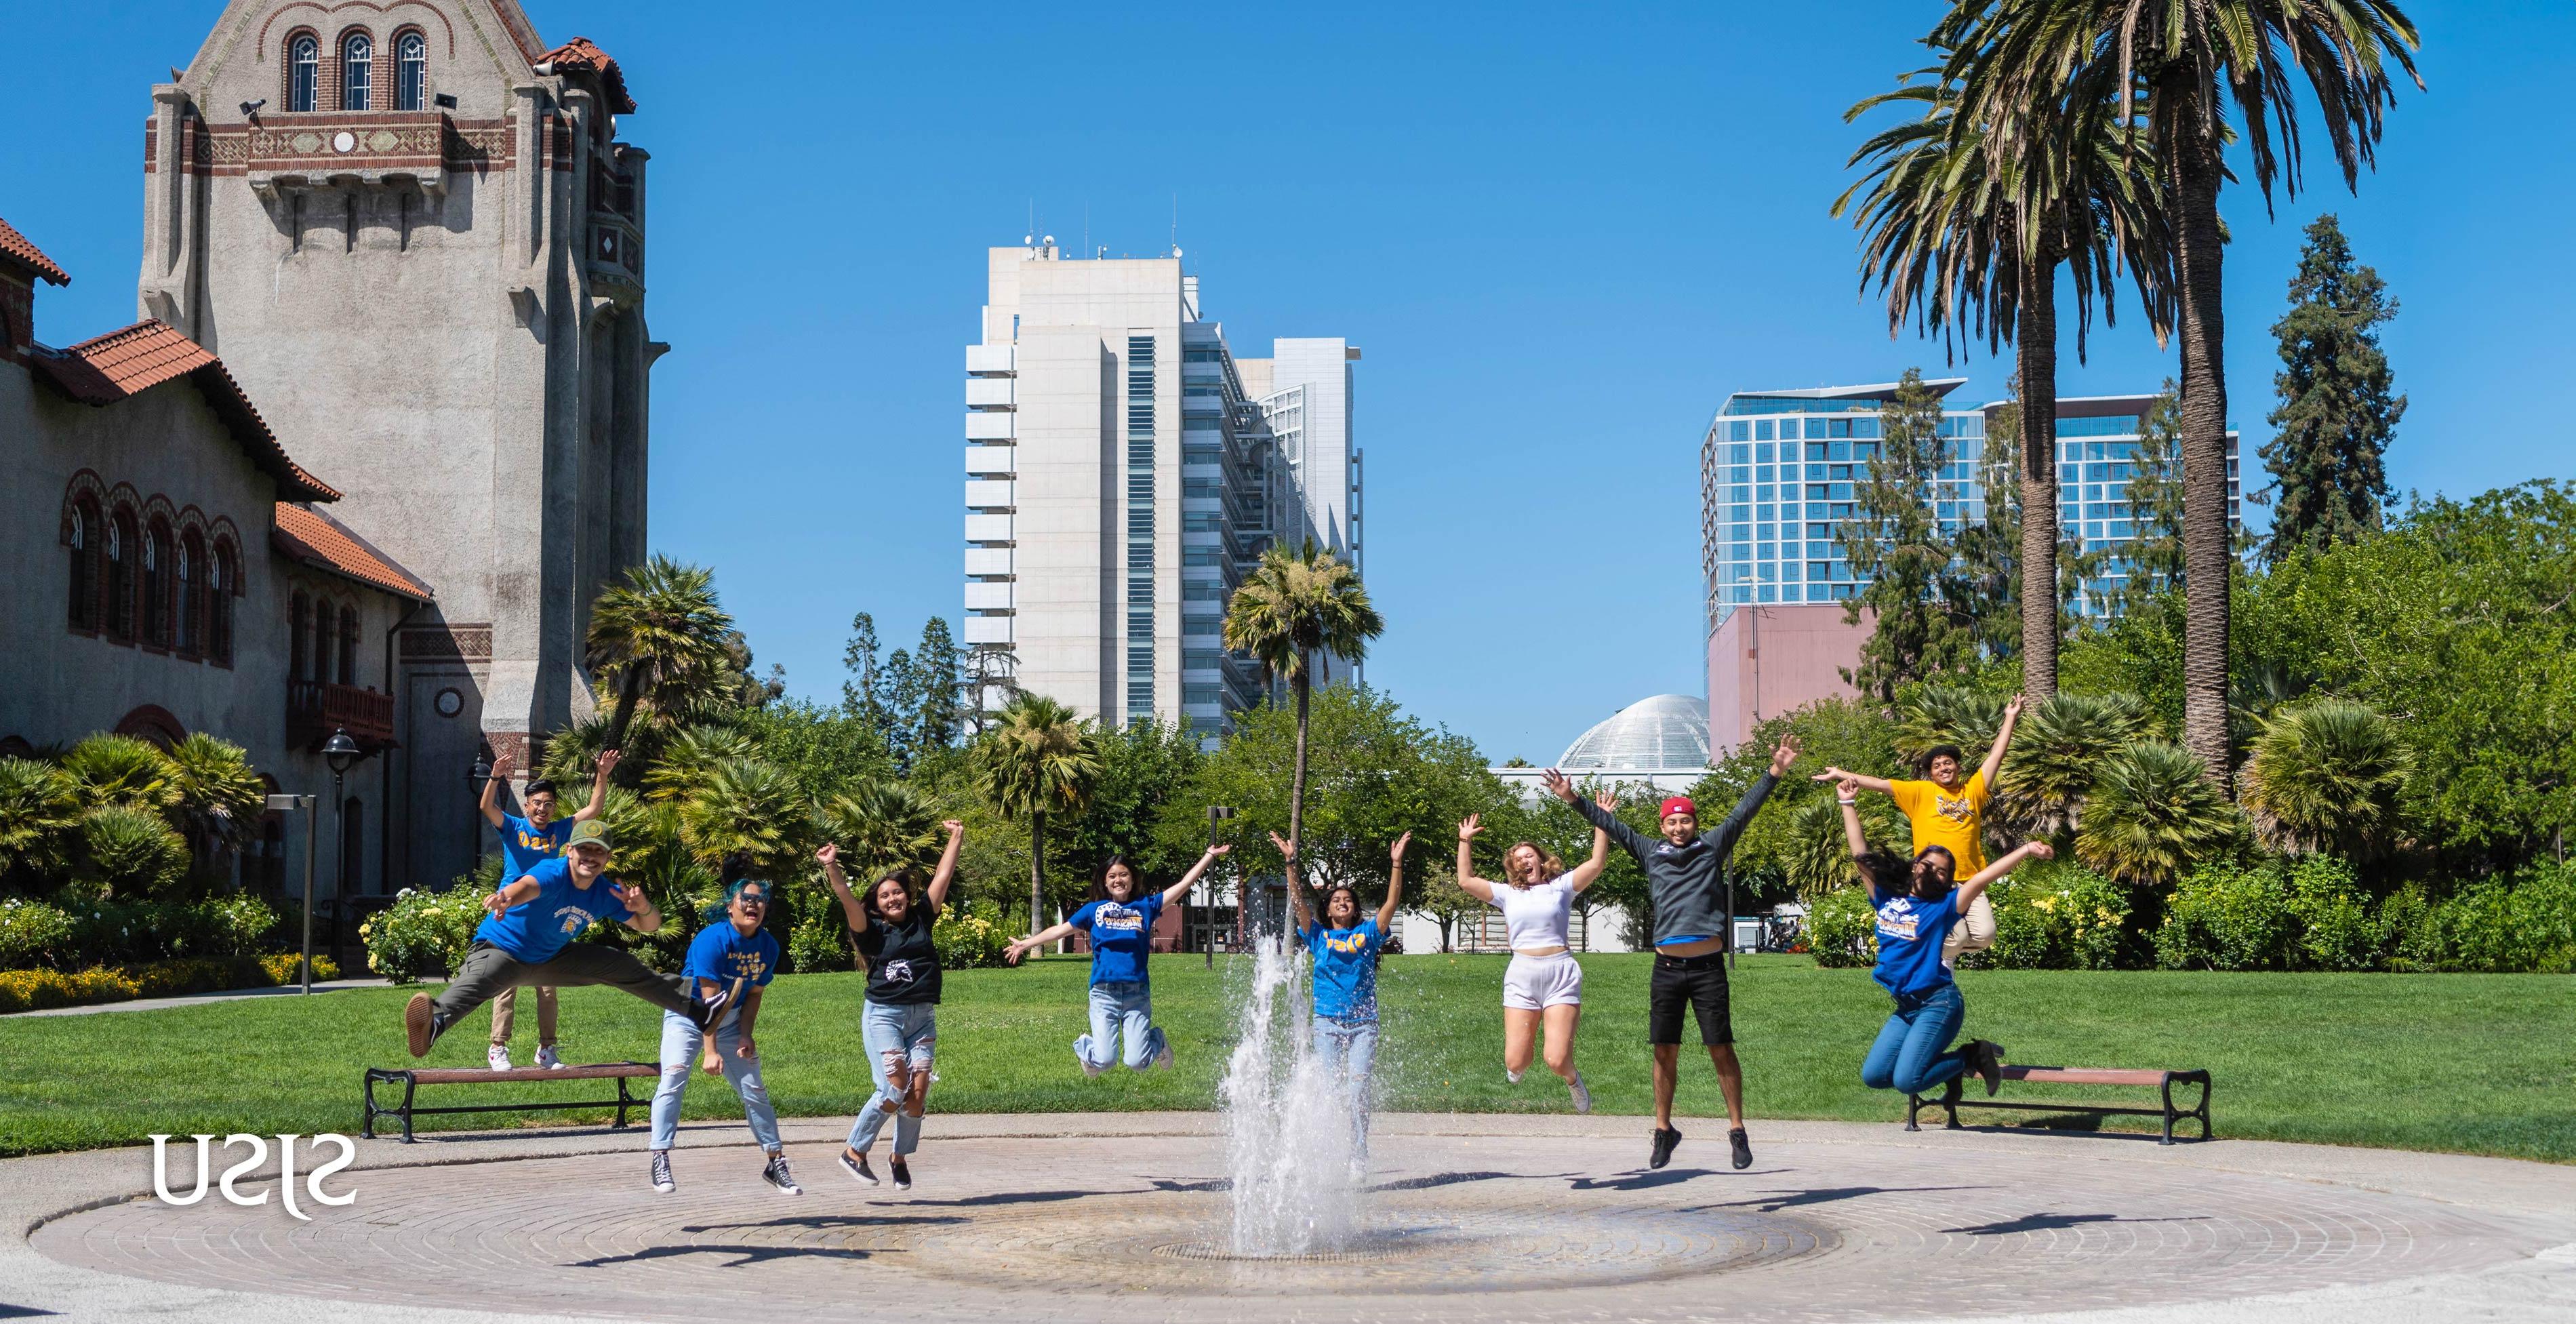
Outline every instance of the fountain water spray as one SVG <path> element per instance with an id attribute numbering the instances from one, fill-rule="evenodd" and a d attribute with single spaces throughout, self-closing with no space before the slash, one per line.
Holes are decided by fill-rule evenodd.
<path id="1" fill-rule="evenodd" d="M 1232 1251 L 1240 1256 L 1279 1257 L 1345 1249 L 1360 1235 L 1364 1172 L 1356 1167 L 1352 1103 L 1335 1069 L 1312 1053 L 1310 1016 L 1300 975 L 1304 960 L 1285 935 L 1268 934 L 1256 941 L 1253 981 L 1238 1009 L 1238 1040 L 1221 1086 L 1233 1207 Z"/>

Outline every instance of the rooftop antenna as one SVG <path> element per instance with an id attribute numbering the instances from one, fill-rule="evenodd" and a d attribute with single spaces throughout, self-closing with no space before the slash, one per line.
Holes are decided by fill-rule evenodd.
<path id="1" fill-rule="evenodd" d="M 1182 257 L 1182 251 L 1177 240 L 1177 191 L 1172 196 L 1171 243 L 1171 256 L 1176 259 Z"/>

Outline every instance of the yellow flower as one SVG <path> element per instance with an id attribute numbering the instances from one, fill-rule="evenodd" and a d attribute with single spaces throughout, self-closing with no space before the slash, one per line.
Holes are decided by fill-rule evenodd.
<path id="1" fill-rule="evenodd" d="M 2041 896 L 2033 899 L 2033 906 L 2044 911 L 2053 910 L 2055 900 L 2054 896 Z"/>
<path id="2" fill-rule="evenodd" d="M 424 909 L 421 913 L 425 916 L 434 916 L 442 913 L 438 907 L 433 906 Z"/>

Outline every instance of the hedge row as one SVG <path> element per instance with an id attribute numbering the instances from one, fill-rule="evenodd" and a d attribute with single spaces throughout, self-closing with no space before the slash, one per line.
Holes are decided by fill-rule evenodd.
<path id="1" fill-rule="evenodd" d="M 191 902 L 137 901 L 83 901 L 47 902 L 18 897 L 0 898 L 0 970 L 46 969 L 64 973 L 165 961 L 254 956 L 280 945 L 285 918 L 256 895 L 235 894 Z"/>
<path id="2" fill-rule="evenodd" d="M 299 981 L 300 957 L 292 953 L 253 957 L 203 958 L 154 962 L 132 967 L 95 968 L 67 973 L 50 969 L 0 970 L 0 1014 L 153 997 L 180 996 L 193 993 L 281 986 Z M 314 976 L 318 981 L 338 978 L 338 968 L 329 957 L 314 957 Z"/>

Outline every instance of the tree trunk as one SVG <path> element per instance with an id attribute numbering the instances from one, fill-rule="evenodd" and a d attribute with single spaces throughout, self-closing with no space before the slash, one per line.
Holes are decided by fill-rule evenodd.
<path id="1" fill-rule="evenodd" d="M 1030 933 L 1036 934 L 1046 927 L 1042 914 L 1043 896 L 1042 885 L 1043 829 L 1045 815 L 1043 809 L 1032 809 L 1032 861 L 1030 881 Z"/>
<path id="2" fill-rule="evenodd" d="M 617 708 L 603 749 L 621 749 L 637 702 L 641 684 L 641 665 L 631 660 L 622 670 Z M 534 775 L 535 770 L 531 767 L 529 774 Z"/>
<path id="3" fill-rule="evenodd" d="M 2016 301 L 2016 350 L 2020 387 L 2019 438 L 2021 534 L 2023 690 L 2032 701 L 2044 700 L 2056 692 L 2059 633 L 2058 530 L 2058 488 L 2056 458 L 2056 326 L 2054 302 L 2055 253 L 2043 248 L 2033 273 L 2026 274 Z"/>
<path id="4" fill-rule="evenodd" d="M 1291 680 L 1296 702 L 1296 731 L 1289 842 L 1302 853 L 1302 811 L 1308 771 L 1308 749 L 1311 658 L 1300 649 L 1298 670 Z M 1298 886 L 1293 878 L 1288 885 Z"/>
<path id="5" fill-rule="evenodd" d="M 2222 175 L 2217 143 L 2195 129 L 2210 88 L 2198 85 L 2178 66 L 2159 90 L 2179 122 L 2170 154 L 2179 209 L 2176 244 L 2181 288 L 2179 438 L 2183 472 L 2183 551 L 2185 600 L 2183 725 L 2185 749 L 2204 761 L 2206 777 L 2224 790 L 2231 782 L 2228 699 L 2228 660 L 2232 546 L 2226 449 L 2227 410 L 2223 360 L 2222 251 L 2218 198 Z"/>

